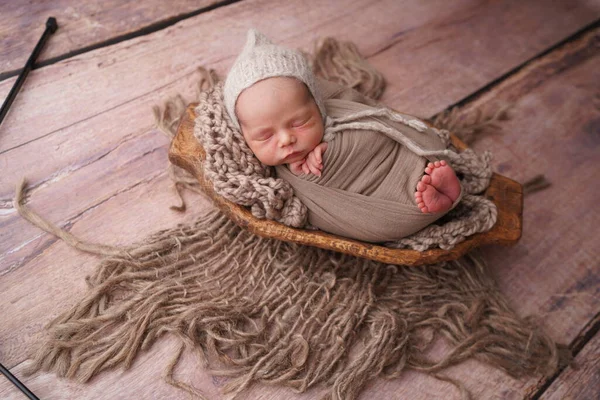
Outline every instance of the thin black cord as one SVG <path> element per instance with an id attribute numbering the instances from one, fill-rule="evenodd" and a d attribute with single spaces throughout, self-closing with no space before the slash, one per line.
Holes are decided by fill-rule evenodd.
<path id="1" fill-rule="evenodd" d="M 12 383 L 26 395 L 29 399 L 34 400 L 38 400 L 40 399 L 23 384 L 7 369 L 0 363 L 0 372 Z"/>
<path id="2" fill-rule="evenodd" d="M 56 19 L 52 17 L 49 17 L 46 23 L 46 28 L 23 69 L 17 80 L 11 89 L 8 96 L 0 109 L 0 123 L 2 122 L 19 90 L 23 84 L 29 72 L 32 68 L 48 37 L 56 31 L 58 27 Z M 38 400 L 40 399 L 22 383 L 6 368 L 0 363 L 0 372 L 23 393 L 31 400 Z"/>
<path id="3" fill-rule="evenodd" d="M 0 124 L 8 112 L 8 111 L 31 69 L 32 69 L 36 60 L 49 37 L 51 35 L 56 31 L 58 27 L 56 19 L 53 17 L 49 17 L 46 23 L 46 28 L 20 74 L 10 91 L 0 110 Z"/>

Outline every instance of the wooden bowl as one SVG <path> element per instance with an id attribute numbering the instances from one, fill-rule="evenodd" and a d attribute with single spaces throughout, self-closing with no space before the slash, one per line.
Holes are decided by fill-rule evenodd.
<path id="1" fill-rule="evenodd" d="M 423 252 L 407 249 L 393 249 L 371 243 L 367 243 L 319 231 L 292 228 L 274 221 L 255 218 L 247 208 L 226 200 L 215 193 L 211 183 L 204 178 L 202 164 L 205 152 L 193 134 L 196 104 L 189 105 L 179 125 L 177 133 L 170 146 L 169 158 L 172 163 L 192 173 L 198 180 L 204 191 L 223 212 L 238 225 L 259 236 L 303 244 L 336 251 L 391 264 L 415 266 L 456 259 L 479 245 L 490 244 L 513 245 L 519 240 L 522 230 L 522 220 L 523 198 L 522 186 L 517 182 L 498 174 L 494 173 L 485 196 L 496 204 L 498 211 L 497 222 L 490 231 L 474 234 L 455 246 L 452 250 L 432 249 Z M 468 147 L 452 134 L 451 141 L 460 151 Z"/>

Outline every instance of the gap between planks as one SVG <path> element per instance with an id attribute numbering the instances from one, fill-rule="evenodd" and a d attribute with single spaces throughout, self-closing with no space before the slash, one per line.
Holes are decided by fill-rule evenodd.
<path id="1" fill-rule="evenodd" d="M 525 69 L 533 63 L 544 60 L 549 56 L 565 49 L 565 46 L 578 41 L 600 27 L 600 18 L 552 46 L 520 64 L 494 80 L 491 81 L 486 85 L 467 96 L 449 107 L 445 110 L 449 110 L 455 107 L 461 108 L 469 105 L 487 93 L 491 92 L 498 86 Z M 443 111 L 431 117 L 433 119 L 443 112 Z M 591 48 L 589 50 L 595 50 Z"/>
<path id="2" fill-rule="evenodd" d="M 585 345 L 589 343 L 600 330 L 600 312 L 598 312 L 584 327 L 569 345 L 574 358 L 584 349 Z M 532 389 L 525 397 L 526 400 L 539 400 L 542 396 L 559 377 L 564 372 L 570 367 L 567 365 L 558 370 L 556 373 L 544 381 L 540 381 L 538 385 L 532 388 Z"/>
<path id="3" fill-rule="evenodd" d="M 226 0 L 206 6 L 199 9 L 152 23 L 135 31 L 116 36 L 112 38 L 65 53 L 61 55 L 44 60 L 37 63 L 33 66 L 32 70 L 48 66 L 72 57 L 95 50 L 100 48 L 109 46 L 138 37 L 147 35 L 169 27 L 181 21 L 218 8 L 223 7 L 237 3 L 243 0 Z M 0 73 L 0 83 L 4 80 L 17 75 L 21 73 L 22 68 L 17 69 Z M 51 39 L 47 45 L 51 46 Z M 60 31 L 60 21 L 58 21 L 59 29 Z"/>

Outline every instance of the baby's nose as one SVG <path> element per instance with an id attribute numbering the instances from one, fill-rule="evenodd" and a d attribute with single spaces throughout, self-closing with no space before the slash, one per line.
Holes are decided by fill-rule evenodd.
<path id="1" fill-rule="evenodd" d="M 295 136 L 290 133 L 291 132 L 283 131 L 280 136 L 280 144 L 282 147 L 285 146 L 292 144 L 296 142 L 296 140 Z"/>

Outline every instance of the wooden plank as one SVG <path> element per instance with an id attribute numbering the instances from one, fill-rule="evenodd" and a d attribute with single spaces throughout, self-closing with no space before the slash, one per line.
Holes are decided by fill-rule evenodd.
<path id="1" fill-rule="evenodd" d="M 56 17 L 60 28 L 51 38 L 45 49 L 38 59 L 38 62 L 67 55 L 81 49 L 99 45 L 104 42 L 145 29 L 151 26 L 218 3 L 218 0 L 208 0 L 138 1 L 98 0 L 81 2 L 69 0 L 50 1 L 34 0 L 25 5 L 21 2 L 3 1 L 0 5 L 0 76 L 20 70 L 24 65 L 44 30 L 47 18 L 52 16 Z"/>
<path id="2" fill-rule="evenodd" d="M 506 62 L 516 51 L 536 55 L 559 42 L 558 37 L 564 38 L 600 18 L 600 0 L 581 2 L 576 7 L 575 2 L 526 1 L 516 9 L 511 2 L 473 2 L 470 7 L 463 8 L 460 13 L 441 15 L 421 29 L 412 30 L 412 24 L 393 34 L 391 43 L 400 44 L 402 51 L 384 46 L 379 48 L 370 59 L 374 66 L 383 73 L 390 85 L 382 100 L 394 108 L 416 115 L 429 116 L 436 114 L 466 97 L 460 87 L 471 93 L 512 70 L 517 65 Z M 582 22 L 576 30 L 571 27 L 576 20 Z M 579 13 L 588 13 L 589 19 L 581 17 Z M 414 73 L 417 67 L 422 69 L 421 73 Z"/>
<path id="3" fill-rule="evenodd" d="M 58 170 L 45 169 L 37 157 L 27 158 L 26 147 L 18 149 L 22 156 L 22 161 L 12 158 L 10 153 L 4 159 L 5 170 L 11 170 L 11 182 L 3 179 L 0 185 L 6 185 L 6 193 L 3 197 L 4 208 L 0 222 L 0 241 L 4 249 L 0 254 L 0 275 L 24 265 L 50 243 L 48 237 L 40 233 L 39 229 L 22 220 L 12 206 L 14 187 L 22 175 L 18 167 L 19 163 L 31 165 L 31 169 L 40 174 L 41 179 L 36 182 L 35 175 L 28 173 L 27 176 L 32 178 L 31 205 L 52 221 L 70 224 L 77 220 L 81 214 L 133 186 L 146 184 L 149 178 L 164 172 L 168 163 L 167 156 L 168 139 L 154 129 L 150 111 L 158 93 L 138 99 L 136 103 L 125 105 L 121 111 L 130 112 L 131 120 L 125 121 L 121 118 L 112 118 L 109 112 L 75 126 L 65 128 L 64 134 L 51 136 L 46 140 L 33 142 L 27 146 L 35 154 L 46 154 L 46 167 L 57 166 Z M 168 95 L 168 90 L 159 91 L 163 97 Z M 188 88 L 192 87 L 192 80 L 187 80 Z M 53 193 L 49 196 L 43 195 L 48 190 Z M 79 196 L 70 196 L 76 192 Z"/>
<path id="4" fill-rule="evenodd" d="M 401 11 L 391 0 L 386 7 L 352 3 L 348 5 L 313 4 L 309 14 L 297 3 L 273 4 L 244 2 L 187 20 L 167 30 L 86 54 L 37 71 L 35 83 L 19 106 L 23 114 L 12 114 L 0 130 L 0 145 L 5 151 L 0 155 L 2 195 L 0 253 L 4 256 L 0 278 L 0 316 L 0 357 L 5 365 L 19 369 L 27 349 L 37 343 L 43 324 L 75 302 L 84 290 L 83 277 L 93 270 L 96 259 L 68 248 L 33 229 L 14 243 L 11 238 L 30 227 L 16 216 L 10 205 L 14 184 L 23 171 L 33 171 L 37 189 L 32 198 L 31 206 L 60 224 L 67 223 L 74 233 L 101 243 L 131 243 L 144 237 L 149 232 L 184 221 L 194 215 L 179 216 L 164 209 L 174 200 L 164 176 L 161 152 L 166 157 L 166 140 L 153 139 L 148 106 L 168 92 L 189 91 L 195 62 L 214 65 L 222 72 L 230 63 L 248 23 L 268 33 L 282 32 L 283 42 L 289 45 L 304 45 L 312 37 L 338 31 L 365 49 L 376 50 L 391 43 L 387 34 L 411 23 L 428 27 L 432 19 L 455 21 L 456 36 L 465 28 L 457 21 L 464 8 L 473 8 L 474 2 L 443 4 L 404 4 Z M 502 60 L 497 72 L 520 63 L 542 49 L 543 43 L 558 41 L 565 32 L 575 31 L 597 14 L 582 6 L 569 11 L 571 26 L 552 33 L 552 39 L 536 37 L 534 29 L 525 36 L 506 30 L 506 38 L 520 44 Z M 447 393 L 452 386 L 409 373 L 400 380 L 370 386 L 363 396 L 426 398 L 428 393 Z M 456 370 L 483 399 L 502 390 L 520 392 L 521 383 L 506 379 L 499 371 L 469 361 Z M 49 374 L 38 386 L 40 396 L 104 398 L 101 384 L 59 386 L 60 380 Z M 149 371 L 128 378 L 115 371 L 105 374 L 130 384 L 142 398 L 153 396 L 167 386 Z M 552 286 L 547 283 L 541 294 L 507 292 L 516 298 L 516 309 L 526 314 L 540 309 L 536 306 L 552 299 Z M 477 89 L 476 85 L 449 89 L 443 84 L 449 78 L 436 76 L 429 84 L 439 86 L 448 97 L 432 99 L 441 108 Z M 472 44 L 452 37 L 416 50 L 430 53 L 430 59 L 438 52 L 456 51 Z M 508 16 L 520 14 L 520 3 L 505 3 L 503 11 L 495 8 L 479 10 L 483 14 L 501 11 L 500 27 L 507 28 Z M 564 11 L 550 8 L 532 16 L 532 26 L 564 18 Z M 279 398 L 289 390 L 252 388 L 248 398 Z M 210 37 L 221 26 L 229 26 L 219 46 L 210 41 L 198 43 L 185 38 Z M 387 54 L 408 53 L 412 41 L 394 44 Z M 415 78 L 431 74 L 431 67 L 417 65 L 408 72 Z M 580 326 L 587 310 L 579 308 L 571 323 Z M 119 62 L 100 72 L 92 66 L 114 59 Z M 381 36 L 372 32 L 370 21 L 381 21 Z M 561 283 L 545 275 L 546 280 L 559 287 L 579 278 L 570 278 Z M 138 361 L 156 366 L 149 354 L 143 354 Z M 285 16 L 266 26 L 269 15 Z M 526 44 L 536 41 L 542 45 L 533 52 Z M 5 137 L 18 147 L 7 152 Z M 530 134 L 539 136 L 541 131 L 538 122 Z M 491 382 L 493 387 L 477 388 L 479 382 Z M 558 270 L 560 264 L 553 265 L 537 271 Z M 18 264 L 20 258 L 32 256 L 27 263 Z M 57 94 L 63 95 L 56 106 L 53 101 Z M 549 315 L 556 322 L 565 315 Z M 329 21 L 331 15 L 340 15 L 339 20 Z M 503 144 L 488 143 L 493 150 Z M 195 369 L 193 364 L 185 363 L 183 368 Z M 9 272 L 4 265 L 18 265 Z M 522 273 L 521 269 L 511 269 L 512 274 Z M 28 383 L 39 378 L 35 376 L 24 381 Z M 478 17 L 464 23 L 477 23 Z M 162 342 L 155 352 L 167 346 Z M 505 265 L 496 269 L 504 274 Z M 0 87 L 6 93 L 7 82 Z M 22 157 L 13 156 L 18 149 Z M 31 296 L 31 288 L 38 290 Z"/>
<path id="5" fill-rule="evenodd" d="M 563 371 L 559 376 L 541 396 L 539 400 L 563 400 L 586 399 L 593 399 L 597 398 L 600 391 L 600 333 L 597 333 L 585 346 L 575 359 L 577 368 L 570 367 Z"/>

